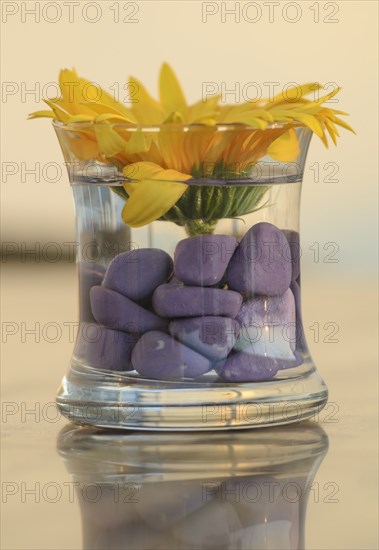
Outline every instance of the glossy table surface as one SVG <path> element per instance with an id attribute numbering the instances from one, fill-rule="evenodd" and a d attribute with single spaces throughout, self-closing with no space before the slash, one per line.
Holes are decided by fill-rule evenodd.
<path id="1" fill-rule="evenodd" d="M 94 434 L 91 430 L 77 428 L 58 415 L 54 405 L 55 392 L 70 359 L 76 316 L 76 278 L 73 264 L 19 264 L 15 262 L 5 265 L 2 281 L 2 317 L 3 339 L 2 368 L 2 548 L 7 549 L 154 548 L 243 548 L 369 549 L 377 549 L 377 376 L 375 294 L 374 281 L 328 281 L 307 275 L 304 280 L 303 309 L 309 345 L 316 363 L 330 390 L 330 403 L 313 421 L 278 429 L 193 434 L 113 433 Z"/>

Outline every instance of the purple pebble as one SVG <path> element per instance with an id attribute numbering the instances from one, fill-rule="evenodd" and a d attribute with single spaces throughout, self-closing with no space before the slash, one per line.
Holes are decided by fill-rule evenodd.
<path id="1" fill-rule="evenodd" d="M 99 323 L 113 329 L 126 331 L 135 334 L 141 334 L 153 330 L 167 330 L 167 322 L 157 316 L 153 313 L 143 308 L 126 297 L 112 290 L 99 286 L 94 286 L 90 292 L 90 296 L 92 311 L 95 318 Z"/>
<path id="2" fill-rule="evenodd" d="M 103 284 L 105 287 L 115 291 L 129 298 L 134 301 L 142 301 L 150 297 L 157 286 L 167 281 L 172 272 L 173 263 L 171 257 L 163 250 L 151 248 L 138 249 L 123 253 L 116 256 L 109 265 L 104 278 Z"/>
<path id="3" fill-rule="evenodd" d="M 105 272 L 105 268 L 98 264 L 87 262 L 79 262 L 78 266 L 79 268 L 79 286 L 80 284 L 79 298 L 80 320 L 83 322 L 95 323 L 95 320 L 92 314 L 89 297 L 90 289 L 94 286 L 101 285 Z"/>
<path id="4" fill-rule="evenodd" d="M 292 264 L 292 275 L 291 280 L 294 281 L 297 279 L 300 274 L 300 260 L 301 254 L 299 233 L 297 231 L 289 230 L 282 230 L 286 237 L 290 247 Z"/>
<path id="5" fill-rule="evenodd" d="M 174 318 L 181 317 L 196 317 L 212 315 L 225 316 L 233 318 L 238 314 L 242 301 L 242 296 L 238 293 L 233 291 L 215 288 L 194 287 L 172 284 L 165 284 L 158 287 L 154 292 L 152 301 L 155 312 L 162 317 Z"/>
<path id="6" fill-rule="evenodd" d="M 227 271 L 227 283 L 230 288 L 250 295 L 255 294 L 273 296 L 282 294 L 290 287 L 292 268 L 292 263 L 289 244 L 283 232 L 271 223 L 262 222 L 254 225 L 244 236 L 236 250 L 229 264 Z"/>
<path id="7" fill-rule="evenodd" d="M 258 355 L 253 355 L 242 352 L 233 352 L 223 361 L 221 361 L 214 366 L 215 370 L 224 381 L 233 382 L 258 382 L 272 379 L 276 375 L 278 368 L 276 361 L 269 357 Z"/>
<path id="8" fill-rule="evenodd" d="M 294 351 L 294 357 L 290 359 L 286 359 L 278 361 L 278 366 L 279 370 L 281 370 L 293 368 L 299 366 L 303 364 L 303 358 L 302 354 L 298 351 Z"/>
<path id="9" fill-rule="evenodd" d="M 242 305 L 236 319 L 242 327 L 236 347 L 239 351 L 248 351 L 244 348 L 251 348 L 249 352 L 281 358 L 287 358 L 296 349 L 296 325 L 295 302 L 292 290 L 288 289 L 282 296 L 257 296 L 246 301 Z"/>
<path id="10" fill-rule="evenodd" d="M 291 284 L 291 290 L 293 293 L 295 301 L 296 319 L 296 348 L 305 353 L 309 352 L 306 340 L 305 335 L 302 319 L 301 306 L 301 290 L 299 285 L 295 280 Z"/>
<path id="11" fill-rule="evenodd" d="M 226 357 L 233 347 L 238 336 L 239 332 L 239 325 L 235 320 L 226 317 L 208 316 L 177 320 L 172 322 L 169 325 L 170 334 L 178 340 L 207 357 L 214 360 L 220 360 Z"/>
<path id="12" fill-rule="evenodd" d="M 239 337 L 233 349 L 255 356 L 266 356 L 276 361 L 278 369 L 283 368 L 289 368 L 299 363 L 294 354 L 296 343 L 295 301 L 292 292 L 289 288 L 282 296 L 268 297 L 257 296 L 244 302 L 236 319 L 241 326 Z"/>
<path id="13" fill-rule="evenodd" d="M 172 379 L 195 378 L 211 370 L 213 364 L 206 358 L 184 345 L 165 333 L 157 331 L 152 331 L 143 335 L 139 340 L 133 350 L 132 357 L 132 362 L 134 367 L 140 375 L 148 378 L 161 380 Z"/>
<path id="14" fill-rule="evenodd" d="M 127 371 L 134 370 L 131 361 L 131 354 L 134 346 L 137 340 L 136 337 L 128 333 L 110 329 L 103 326 L 91 323 L 81 323 L 76 341 L 75 354 L 76 358 L 94 368 L 116 371 Z"/>
<path id="15" fill-rule="evenodd" d="M 222 235 L 201 235 L 182 240 L 178 244 L 175 251 L 174 262 L 174 274 L 179 280 L 188 285 L 201 286 L 211 286 L 219 283 L 222 279 L 237 245 L 235 237 Z"/>

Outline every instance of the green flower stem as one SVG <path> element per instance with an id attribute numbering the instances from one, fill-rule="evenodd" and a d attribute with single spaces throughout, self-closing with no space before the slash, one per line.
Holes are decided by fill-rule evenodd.
<path id="1" fill-rule="evenodd" d="M 214 220 L 207 222 L 201 219 L 196 220 L 188 220 L 184 225 L 186 232 L 189 237 L 194 236 L 208 234 L 212 234 L 214 231 L 218 220 Z"/>

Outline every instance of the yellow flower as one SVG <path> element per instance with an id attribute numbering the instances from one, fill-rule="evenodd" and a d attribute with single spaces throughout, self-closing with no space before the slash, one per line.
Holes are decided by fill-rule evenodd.
<path id="1" fill-rule="evenodd" d="M 139 80 L 131 76 L 127 85 L 131 93 L 131 105 L 127 107 L 98 86 L 79 76 L 75 70 L 63 69 L 59 75 L 60 97 L 44 100 L 51 110 L 43 110 L 30 114 L 31 118 L 51 117 L 59 121 L 71 130 L 67 134 L 68 146 L 80 160 L 96 159 L 100 161 L 117 165 L 131 181 L 123 185 L 128 197 L 123 212 L 124 221 L 135 228 L 165 215 L 185 193 L 188 187 L 184 182 L 192 178 L 221 178 L 223 173 L 241 173 L 266 155 L 280 162 L 295 162 L 299 155 L 299 144 L 295 128 L 304 127 L 313 132 L 328 146 L 328 134 L 334 143 L 339 135 L 338 126 L 353 131 L 351 127 L 339 117 L 348 113 L 326 107 L 325 103 L 338 93 L 339 89 L 312 102 L 304 97 L 322 88 L 318 83 L 308 83 L 290 88 L 271 99 L 262 99 L 234 105 L 222 105 L 220 96 L 214 96 L 190 105 L 172 68 L 164 63 L 159 74 L 159 99 L 154 99 Z M 138 175 L 132 179 L 131 173 L 137 169 Z M 221 131 L 223 125 L 230 125 L 227 131 Z"/>

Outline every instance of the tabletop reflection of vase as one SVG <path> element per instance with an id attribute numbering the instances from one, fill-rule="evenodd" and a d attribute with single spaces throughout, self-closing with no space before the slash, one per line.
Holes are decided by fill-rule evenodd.
<path id="1" fill-rule="evenodd" d="M 298 425 L 248 432 L 192 433 L 160 434 L 149 432 L 109 432 L 92 428 L 83 428 L 70 424 L 61 431 L 58 440 L 58 449 L 74 484 L 82 515 L 83 549 L 121 549 L 140 550 L 159 549 L 172 550 L 203 549 L 259 550 L 266 549 L 304 549 L 304 534 L 307 500 L 317 470 L 327 451 L 328 439 L 322 428 L 315 423 L 306 422 Z"/>

